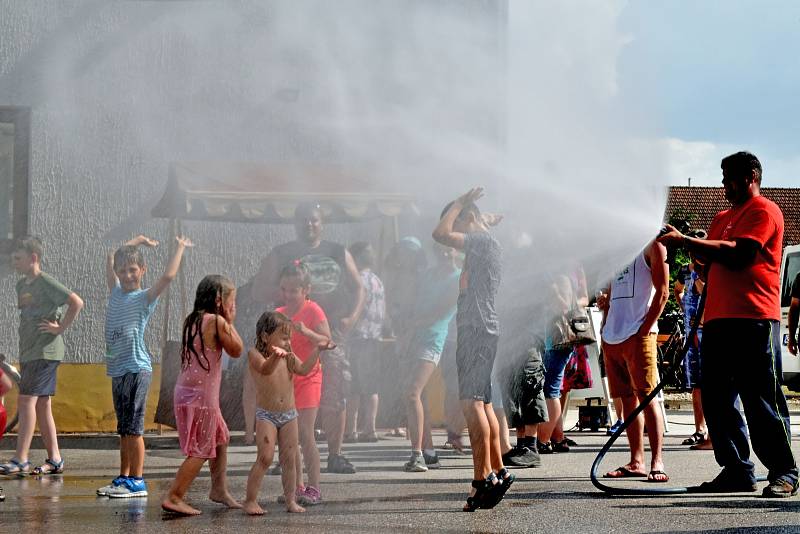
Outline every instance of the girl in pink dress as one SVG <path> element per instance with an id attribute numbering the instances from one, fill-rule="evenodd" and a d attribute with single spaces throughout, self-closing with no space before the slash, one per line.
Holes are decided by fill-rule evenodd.
<path id="1" fill-rule="evenodd" d="M 168 493 L 162 503 L 162 509 L 168 512 L 186 515 L 198 515 L 202 512 L 183 501 L 190 485 L 197 475 L 205 462 L 209 461 L 212 481 L 209 499 L 232 508 L 242 507 L 228 492 L 226 478 L 226 455 L 229 433 L 219 406 L 219 395 L 221 376 L 221 357 L 223 348 L 231 357 L 239 357 L 244 344 L 232 324 L 235 318 L 235 287 L 230 280 L 220 275 L 208 275 L 200 283 L 197 289 L 193 311 L 187 317 L 184 323 L 182 337 L 182 369 L 176 384 L 174 394 L 174 410 L 181 449 L 187 457 L 179 469 Z"/>

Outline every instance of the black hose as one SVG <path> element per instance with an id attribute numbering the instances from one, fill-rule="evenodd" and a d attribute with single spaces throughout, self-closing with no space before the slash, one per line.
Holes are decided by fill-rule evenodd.
<path id="1" fill-rule="evenodd" d="M 625 495 L 638 496 L 684 494 L 690 490 L 685 487 L 632 488 L 614 487 L 603 484 L 598 479 L 597 474 L 599 466 L 604 457 L 618 438 L 659 393 L 665 387 L 669 373 L 665 372 L 665 376 L 654 389 L 631 413 L 627 415 L 623 423 L 612 435 L 599 452 L 592 465 L 590 472 L 590 477 L 593 485 L 597 488 L 606 493 L 614 495 Z M 705 304 L 706 290 L 705 286 L 699 301 L 694 323 L 685 341 L 678 359 L 674 362 L 673 367 L 680 366 L 687 353 L 696 334 Z M 758 476 L 757 480 L 762 481 L 767 478 Z"/>

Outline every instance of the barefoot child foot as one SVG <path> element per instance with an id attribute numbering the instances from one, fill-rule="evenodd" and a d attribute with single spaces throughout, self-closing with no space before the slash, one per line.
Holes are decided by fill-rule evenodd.
<path id="1" fill-rule="evenodd" d="M 295 502 L 288 503 L 287 501 L 287 506 L 286 508 L 288 513 L 302 513 L 306 512 L 306 509 Z"/>
<path id="2" fill-rule="evenodd" d="M 221 492 L 217 493 L 212 491 L 209 495 L 209 499 L 214 502 L 227 506 L 228 508 L 239 509 L 244 506 L 233 498 L 234 497 L 227 492 Z"/>
<path id="3" fill-rule="evenodd" d="M 241 505 L 243 511 L 249 515 L 264 515 L 266 512 L 259 506 L 257 502 L 253 501 L 246 501 Z"/>
<path id="4" fill-rule="evenodd" d="M 202 511 L 194 508 L 181 499 L 172 499 L 168 497 L 163 500 L 161 506 L 163 511 L 173 514 L 192 516 L 202 514 Z"/>

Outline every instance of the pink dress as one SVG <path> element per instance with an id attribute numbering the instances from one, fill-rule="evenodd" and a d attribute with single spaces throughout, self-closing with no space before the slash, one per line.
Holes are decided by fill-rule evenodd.
<path id="1" fill-rule="evenodd" d="M 216 457 L 216 446 L 229 443 L 229 432 L 219 407 L 219 395 L 221 379 L 221 347 L 213 350 L 206 346 L 205 353 L 208 362 L 209 372 L 202 368 L 193 353 L 189 366 L 181 371 L 174 390 L 174 410 L 181 449 L 186 456 L 211 459 Z M 195 350 L 201 354 L 200 332 L 193 341 Z M 204 314 L 201 331 L 204 331 L 213 315 Z"/>

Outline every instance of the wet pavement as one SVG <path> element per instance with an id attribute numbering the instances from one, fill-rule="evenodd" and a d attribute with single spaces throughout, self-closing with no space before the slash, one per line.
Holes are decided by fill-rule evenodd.
<path id="1" fill-rule="evenodd" d="M 407 442 L 396 438 L 382 440 L 376 444 L 345 444 L 345 452 L 360 471 L 355 475 L 322 474 L 323 504 L 309 509 L 306 514 L 287 514 L 275 500 L 280 491 L 279 476 L 266 476 L 261 501 L 269 513 L 262 517 L 249 517 L 237 510 L 228 510 L 207 500 L 211 480 L 206 468 L 191 489 L 187 499 L 204 512 L 200 517 L 173 519 L 162 517 L 160 500 L 182 459 L 179 449 L 171 449 L 175 437 L 148 437 L 146 476 L 150 494 L 148 498 L 111 500 L 94 496 L 95 489 L 106 484 L 116 474 L 118 457 L 111 437 L 96 437 L 92 440 L 65 437 L 62 441 L 68 471 L 62 476 L 0 479 L 8 500 L 0 505 L 0 532 L 94 533 L 123 532 L 263 532 L 266 528 L 275 532 L 610 532 L 800 532 L 800 497 L 788 499 L 763 499 L 754 494 L 702 496 L 609 497 L 594 488 L 588 478 L 589 467 L 607 437 L 601 433 L 575 432 L 569 435 L 580 444 L 569 453 L 544 456 L 542 468 L 514 470 L 518 478 L 505 500 L 493 510 L 464 513 L 460 511 L 471 475 L 470 458 L 440 450 L 443 468 L 425 473 L 406 473 L 401 469 L 409 454 Z M 670 413 L 671 432 L 665 439 L 666 470 L 672 478 L 668 486 L 688 486 L 711 478 L 718 472 L 711 451 L 690 451 L 679 443 L 692 431 L 689 413 Z M 255 455 L 255 447 L 233 445 L 230 450 L 228 474 L 233 495 L 243 497 L 247 474 Z M 623 439 L 608 455 L 601 469 L 608 470 L 627 461 Z M 654 487 L 640 480 L 613 482 L 626 487 Z M 34 462 L 43 459 L 41 449 L 32 454 Z M 435 443 L 442 445 L 444 433 L 436 432 Z M 322 444 L 323 469 L 326 454 Z"/>

